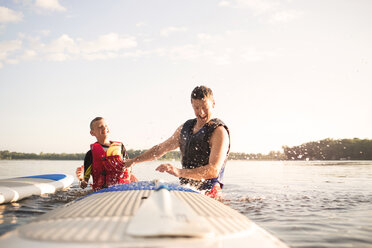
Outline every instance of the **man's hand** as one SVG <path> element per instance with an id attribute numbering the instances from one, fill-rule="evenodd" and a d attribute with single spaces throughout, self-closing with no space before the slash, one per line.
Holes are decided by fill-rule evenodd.
<path id="1" fill-rule="evenodd" d="M 123 169 L 126 169 L 134 165 L 135 164 L 134 159 L 126 159 L 128 160 L 124 160 L 124 165 Z"/>
<path id="2" fill-rule="evenodd" d="M 177 177 L 181 176 L 180 175 L 180 169 L 177 168 L 170 164 L 163 164 L 159 165 L 156 169 L 156 171 L 163 172 L 161 173 L 166 172 Z"/>

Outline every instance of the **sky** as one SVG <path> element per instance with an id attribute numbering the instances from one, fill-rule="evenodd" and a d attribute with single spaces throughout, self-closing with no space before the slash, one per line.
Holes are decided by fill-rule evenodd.
<path id="1" fill-rule="evenodd" d="M 292 146 L 327 138 L 339 139 L 350 138 L 372 139 L 372 1 L 366 0 L 172 0 L 88 0 L 0 0 L 0 150 L 39 153 L 84 153 L 95 140 L 89 133 L 89 123 L 95 116 L 104 116 L 109 126 L 112 140 L 124 142 L 127 149 L 147 149 L 169 138 L 179 126 L 194 116 L 189 96 L 195 86 L 204 85 L 212 88 L 216 102 L 214 116 L 223 120 L 231 132 L 231 152 L 260 153 L 281 150 L 283 145 Z"/>

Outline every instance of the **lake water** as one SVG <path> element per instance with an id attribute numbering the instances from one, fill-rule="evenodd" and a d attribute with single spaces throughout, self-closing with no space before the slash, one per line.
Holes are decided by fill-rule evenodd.
<path id="1" fill-rule="evenodd" d="M 296 161 L 229 161 L 225 172 L 224 203 L 245 215 L 292 247 L 338 247 L 372 247 L 372 161 L 318 161 L 314 162 Z M 72 187 L 68 190 L 40 197 L 33 197 L 11 204 L 0 205 L 0 235 L 30 221 L 35 217 L 54 209 L 88 193 L 88 191 L 79 189 L 76 180 Z M 74 174 L 75 169 L 83 162 L 77 161 L 0 161 L 0 178 L 6 178 L 38 174 L 59 173 Z M 155 161 L 134 166 L 134 173 L 141 180 L 162 179 L 169 182 L 177 182 L 177 178 L 153 171 L 162 161 Z M 180 165 L 178 161 L 169 163 Z"/>

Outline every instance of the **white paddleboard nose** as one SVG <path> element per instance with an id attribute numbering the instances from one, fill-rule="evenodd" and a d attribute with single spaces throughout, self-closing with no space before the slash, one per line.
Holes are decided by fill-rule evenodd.
<path id="1" fill-rule="evenodd" d="M 191 237 L 204 238 L 213 235 L 212 229 L 204 219 L 199 217 L 186 203 L 170 192 L 166 186 L 160 185 L 158 189 L 148 198 L 143 203 L 133 217 L 130 222 L 127 229 L 128 234 L 135 237 L 147 237 L 151 238 L 158 237 Z"/>

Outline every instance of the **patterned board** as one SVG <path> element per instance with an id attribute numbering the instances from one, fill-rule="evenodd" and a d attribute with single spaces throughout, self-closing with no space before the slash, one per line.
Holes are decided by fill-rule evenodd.
<path id="1" fill-rule="evenodd" d="M 170 184 L 163 184 L 159 187 L 156 183 L 148 182 L 139 182 L 131 184 L 116 186 L 96 192 L 43 215 L 34 221 L 21 227 L 6 238 L 10 241 L 19 240 L 20 244 L 30 246 L 47 247 L 51 245 L 58 247 L 66 245 L 72 247 L 192 247 L 288 247 L 241 214 L 220 202 L 186 188 Z M 155 203 L 155 208 L 166 208 L 170 198 L 186 205 L 201 222 L 207 223 L 211 231 L 211 235 L 206 238 L 181 236 L 141 237 L 128 233 L 128 227 L 143 207 L 158 196 L 161 191 L 164 195 L 164 202 Z M 159 227 L 158 223 L 154 223 L 151 216 L 142 223 L 147 226 L 151 225 Z M 5 244 L 9 247 L 16 247 L 0 239 L 0 245 Z"/>

